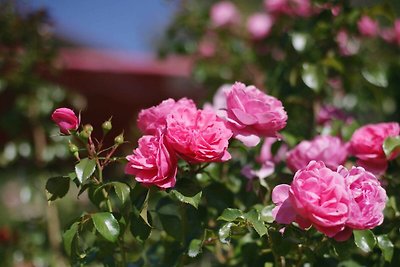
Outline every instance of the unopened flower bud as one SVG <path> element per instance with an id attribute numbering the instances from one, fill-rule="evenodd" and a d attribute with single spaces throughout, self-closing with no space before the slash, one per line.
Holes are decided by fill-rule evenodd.
<path id="1" fill-rule="evenodd" d="M 115 137 L 114 142 L 116 145 L 119 145 L 123 143 L 124 141 L 124 135 L 122 132 L 121 134 Z"/>
<path id="2" fill-rule="evenodd" d="M 79 136 L 84 139 L 88 139 L 91 134 L 91 131 L 88 131 L 84 129 L 84 130 L 79 133 Z"/>
<path id="3" fill-rule="evenodd" d="M 102 127 L 104 133 L 106 133 L 112 129 L 112 125 L 111 120 L 106 120 L 108 121 L 103 122 Z"/>
<path id="4" fill-rule="evenodd" d="M 69 149 L 71 153 L 74 153 L 78 151 L 79 150 L 78 147 L 74 144 L 73 143 L 69 143 Z"/>
<path id="5" fill-rule="evenodd" d="M 89 124 L 86 124 L 84 127 L 84 131 L 90 132 L 90 134 L 93 130 L 93 126 Z"/>

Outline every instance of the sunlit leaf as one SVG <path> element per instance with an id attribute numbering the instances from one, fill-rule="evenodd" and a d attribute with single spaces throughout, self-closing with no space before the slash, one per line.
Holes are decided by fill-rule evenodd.
<path id="1" fill-rule="evenodd" d="M 114 188 L 116 194 L 123 204 L 128 200 L 130 192 L 130 188 L 127 184 L 119 182 L 113 182 L 111 183 Z"/>
<path id="2" fill-rule="evenodd" d="M 383 144 L 383 149 L 387 158 L 389 159 L 390 158 L 398 152 L 400 152 L 400 136 L 395 136 L 397 137 L 390 137 L 386 138 Z"/>
<path id="3" fill-rule="evenodd" d="M 198 239 L 193 239 L 190 243 L 188 253 L 189 257 L 196 257 L 200 252 L 201 254 L 202 246 L 202 241 Z"/>
<path id="4" fill-rule="evenodd" d="M 390 262 L 392 261 L 392 259 L 394 251 L 394 246 L 390 239 L 389 239 L 387 235 L 380 235 L 378 236 L 377 237 L 377 241 L 378 245 L 382 252 L 384 257 L 385 261 Z"/>
<path id="5" fill-rule="evenodd" d="M 106 212 L 102 212 L 100 213 L 96 213 L 91 215 L 92 220 L 95 227 L 98 232 L 106 239 L 111 242 L 115 242 L 118 238 L 120 230 L 120 227 L 118 222 L 115 218 L 112 213 Z"/>
<path id="6" fill-rule="evenodd" d="M 253 226 L 253 227 L 255 230 L 260 236 L 260 237 L 264 235 L 268 232 L 268 230 L 264 224 L 264 223 L 260 218 L 259 213 L 254 209 L 253 209 L 250 211 L 243 215 Z"/>
<path id="7" fill-rule="evenodd" d="M 234 224 L 231 222 L 225 224 L 219 229 L 218 234 L 219 238 L 222 243 L 229 243 L 230 239 L 230 234 L 231 228 Z"/>
<path id="8" fill-rule="evenodd" d="M 202 192 L 197 193 L 197 194 L 192 197 L 189 197 L 185 196 L 176 190 L 171 190 L 171 193 L 180 201 L 191 205 L 197 209 L 199 204 L 201 200 L 202 194 Z"/>
<path id="9" fill-rule="evenodd" d="M 94 172 L 96 168 L 96 164 L 95 160 L 86 158 L 83 158 L 75 167 L 75 172 L 79 181 L 82 183 L 91 176 Z"/>
<path id="10" fill-rule="evenodd" d="M 217 220 L 222 220 L 230 222 L 235 220 L 239 217 L 243 215 L 241 210 L 236 209 L 228 208 L 226 209 L 225 209 L 221 215 L 221 216 L 218 217 Z"/>
<path id="11" fill-rule="evenodd" d="M 371 252 L 375 246 L 376 244 L 376 239 L 372 231 L 368 230 L 354 230 L 353 232 L 354 236 L 354 240 L 357 247 L 361 249 L 362 251 L 367 252 Z"/>

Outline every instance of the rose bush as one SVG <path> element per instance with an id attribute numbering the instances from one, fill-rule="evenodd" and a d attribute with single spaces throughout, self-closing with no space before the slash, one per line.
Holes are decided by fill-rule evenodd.
<path id="1" fill-rule="evenodd" d="M 121 146 L 135 148 L 135 139 L 130 136 L 126 142 L 120 134 L 111 147 L 103 148 L 109 133 L 104 130 L 102 138 L 92 136 L 97 130 L 87 125 L 72 131 L 69 137 L 76 161 L 75 172 L 50 179 L 47 188 L 51 201 L 66 194 L 55 190 L 54 181 L 65 183 L 70 180 L 79 188 L 78 194 L 87 194 L 94 208 L 72 221 L 65 233 L 66 250 L 74 264 L 98 263 L 143 266 L 175 266 L 198 265 L 221 266 L 331 266 L 351 264 L 363 266 L 393 265 L 400 260 L 399 211 L 398 153 L 400 145 L 398 123 L 383 123 L 368 125 L 371 121 L 398 121 L 398 72 L 396 32 L 398 24 L 394 15 L 386 16 L 382 10 L 390 10 L 390 4 L 359 8 L 354 2 L 324 3 L 320 1 L 274 0 L 248 2 L 232 1 L 205 1 L 185 0 L 175 22 L 170 28 L 163 52 L 187 53 L 194 62 L 193 77 L 203 85 L 213 103 L 207 103 L 199 110 L 191 99 L 166 100 L 156 106 L 143 109 L 138 116 L 138 126 L 143 134 L 132 154 L 127 156 L 120 150 Z M 113 164 L 126 167 L 126 177 L 117 171 L 111 175 L 108 169 Z"/>

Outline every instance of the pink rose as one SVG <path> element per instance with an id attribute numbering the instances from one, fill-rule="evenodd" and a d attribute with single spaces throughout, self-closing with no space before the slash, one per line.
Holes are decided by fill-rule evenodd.
<path id="1" fill-rule="evenodd" d="M 381 224 L 384 218 L 383 211 L 387 200 L 386 191 L 381 186 L 377 178 L 371 173 L 366 171 L 361 167 L 353 167 L 349 172 L 345 167 L 341 166 L 337 170 L 345 179 L 347 185 L 351 193 L 350 211 L 348 220 L 346 223 L 347 226 L 354 229 L 371 229 Z"/>
<path id="2" fill-rule="evenodd" d="M 292 12 L 296 15 L 300 17 L 309 17 L 313 12 L 310 0 L 291 0 L 291 6 Z"/>
<path id="3" fill-rule="evenodd" d="M 222 1 L 215 4 L 211 7 L 210 16 L 213 26 L 218 27 L 226 26 L 227 25 L 232 24 L 238 21 L 239 17 L 239 13 L 236 7 L 232 2 L 228 1 Z"/>
<path id="4" fill-rule="evenodd" d="M 287 115 L 281 102 L 274 97 L 268 95 L 253 86 L 246 86 L 242 83 L 236 82 L 232 87 L 230 91 L 226 93 L 227 103 L 227 119 L 228 125 L 232 130 L 236 138 L 240 140 L 247 146 L 254 146 L 258 144 L 260 140 L 259 136 L 266 137 L 278 137 L 278 131 L 286 126 Z"/>
<path id="5" fill-rule="evenodd" d="M 306 167 L 311 160 L 323 161 L 327 167 L 332 170 L 336 170 L 338 166 L 344 163 L 346 159 L 348 154 L 347 147 L 340 138 L 326 135 L 321 136 L 316 136 L 313 140 L 309 141 L 303 141 L 299 143 L 296 147 L 288 152 L 287 157 L 287 166 L 294 172 L 298 170 Z"/>
<path id="6" fill-rule="evenodd" d="M 354 132 L 350 141 L 350 152 L 359 159 L 358 164 L 370 171 L 376 174 L 381 174 L 386 170 L 387 166 L 387 160 L 393 159 L 397 153 L 395 153 L 387 157 L 384 152 L 382 147 L 383 143 L 387 137 L 391 137 L 398 136 L 400 133 L 399 123 L 395 122 L 389 123 L 368 124 L 358 129 Z"/>
<path id="7" fill-rule="evenodd" d="M 291 185 L 282 184 L 275 187 L 272 193 L 272 201 L 277 206 L 273 209 L 272 214 L 276 222 L 283 224 L 289 224 L 293 222 L 297 222 L 301 228 L 306 228 L 312 225 L 329 237 L 332 237 L 338 241 L 342 241 L 346 240 L 351 236 L 353 229 L 371 229 L 379 225 L 383 222 L 383 212 L 387 198 L 386 193 L 375 176 L 371 173 L 367 172 L 362 167 L 353 167 L 349 172 L 344 166 L 339 166 L 336 172 L 326 168 L 323 162 L 311 161 L 306 168 L 297 171 Z"/>
<path id="8" fill-rule="evenodd" d="M 153 135 L 157 133 L 158 129 L 164 129 L 166 125 L 166 118 L 169 113 L 178 108 L 182 106 L 185 106 L 194 110 L 196 110 L 196 105 L 192 100 L 185 98 L 180 99 L 176 102 L 171 98 L 161 102 L 159 105 L 144 109 L 140 111 L 137 122 L 139 129 L 145 134 Z"/>
<path id="9" fill-rule="evenodd" d="M 283 14 L 291 16 L 295 16 L 306 17 L 310 16 L 312 13 L 312 8 L 310 0 L 264 0 L 264 4 L 267 11 L 276 15 Z"/>
<path id="10" fill-rule="evenodd" d="M 327 168 L 323 162 L 319 161 L 311 161 L 306 168 L 299 170 L 295 175 L 289 191 L 289 197 L 291 204 L 298 215 L 307 220 L 318 230 L 329 237 L 333 237 L 337 234 L 344 230 L 350 212 L 349 207 L 351 199 L 346 183 L 342 175 Z"/>
<path id="11" fill-rule="evenodd" d="M 385 28 L 381 30 L 380 33 L 381 38 L 385 40 L 385 41 L 389 43 L 393 43 L 396 42 L 396 34 L 394 28 Z"/>
<path id="12" fill-rule="evenodd" d="M 268 15 L 263 13 L 256 13 L 249 17 L 247 21 L 247 29 L 253 39 L 262 39 L 269 35 L 270 32 L 274 22 L 272 18 Z"/>
<path id="13" fill-rule="evenodd" d="M 377 22 L 377 21 L 374 20 L 367 16 L 362 16 L 360 20 L 357 23 L 358 29 L 361 34 L 368 37 L 374 37 L 378 35 L 379 31 L 379 26 Z"/>
<path id="14" fill-rule="evenodd" d="M 56 123 L 59 128 L 61 133 L 66 135 L 70 135 L 70 131 L 76 131 L 78 128 L 79 124 L 79 120 L 78 118 L 72 110 L 68 108 L 58 108 L 53 112 L 51 117 L 54 122 Z"/>
<path id="15" fill-rule="evenodd" d="M 167 124 L 166 133 L 168 141 L 177 153 L 180 156 L 188 162 L 195 163 L 221 161 L 229 160 L 231 156 L 228 152 L 227 149 L 232 133 L 225 125 L 225 124 L 212 110 L 195 110 L 189 107 L 183 106 L 176 109 L 167 116 Z"/>
<path id="16" fill-rule="evenodd" d="M 290 8 L 288 2 L 290 1 L 288 0 L 264 0 L 264 4 L 267 11 L 271 13 L 278 14 L 287 14 L 290 12 Z"/>
<path id="17" fill-rule="evenodd" d="M 348 116 L 341 110 L 340 109 L 330 105 L 323 105 L 319 110 L 316 117 L 316 120 L 319 125 L 323 125 L 328 123 L 332 121 L 333 120 L 340 120 L 344 122 L 351 122 L 352 118 Z"/>
<path id="18" fill-rule="evenodd" d="M 146 185 L 155 185 L 161 188 L 170 188 L 174 186 L 176 181 L 177 165 L 177 159 L 173 151 L 169 146 L 165 139 L 164 135 L 159 131 L 156 136 L 146 135 L 140 138 L 138 142 L 138 148 L 133 151 L 133 154 L 126 157 L 128 161 L 124 171 L 128 174 L 135 175 L 135 180 Z"/>

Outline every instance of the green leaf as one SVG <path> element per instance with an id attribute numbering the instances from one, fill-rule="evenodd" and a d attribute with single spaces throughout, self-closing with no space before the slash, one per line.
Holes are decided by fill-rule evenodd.
<path id="1" fill-rule="evenodd" d="M 75 239 L 75 237 L 78 231 L 79 226 L 79 222 L 74 222 L 69 229 L 64 232 L 63 237 L 63 242 L 65 250 L 67 254 L 67 255 L 71 256 L 71 252 L 73 243 Z"/>
<path id="2" fill-rule="evenodd" d="M 198 239 L 194 239 L 190 242 L 189 246 L 188 255 L 193 258 L 197 256 L 202 250 L 202 241 Z"/>
<path id="3" fill-rule="evenodd" d="M 129 197 L 130 192 L 130 188 L 127 184 L 120 182 L 112 182 L 112 184 L 117 195 L 121 201 L 123 205 Z"/>
<path id="4" fill-rule="evenodd" d="M 267 233 L 268 231 L 268 230 L 264 224 L 264 223 L 260 218 L 259 213 L 254 209 L 252 209 L 252 210 L 245 214 L 244 215 L 245 219 L 247 219 L 253 226 L 253 227 L 255 230 L 260 236 L 261 237 Z"/>
<path id="5" fill-rule="evenodd" d="M 166 233 L 170 236 L 176 240 L 181 240 L 183 235 L 181 221 L 179 217 L 173 215 L 159 214 L 159 217 L 163 228 Z"/>
<path id="6" fill-rule="evenodd" d="M 66 177 L 60 176 L 58 177 L 53 177 L 47 180 L 46 187 L 45 187 L 47 191 L 52 196 L 47 200 L 49 201 L 53 201 L 57 199 L 57 198 L 61 198 L 65 196 L 69 190 L 70 185 L 70 181 L 69 177 Z"/>
<path id="7" fill-rule="evenodd" d="M 141 240 L 144 241 L 148 238 L 151 232 L 151 228 L 143 219 L 140 215 L 138 211 L 134 211 L 133 213 L 132 211 L 130 230 L 132 234 L 132 235 Z M 150 216 L 147 217 L 150 218 Z"/>
<path id="8" fill-rule="evenodd" d="M 377 241 L 378 245 L 382 252 L 384 257 L 385 261 L 390 262 L 391 262 L 393 255 L 394 250 L 394 246 L 390 239 L 389 239 L 387 235 L 380 235 L 378 236 L 377 237 Z"/>
<path id="9" fill-rule="evenodd" d="M 357 247 L 361 249 L 362 251 L 367 252 L 367 253 L 372 251 L 376 244 L 376 239 L 372 231 L 368 230 L 355 230 L 353 231 L 355 243 Z"/>
<path id="10" fill-rule="evenodd" d="M 183 178 L 178 180 L 174 188 L 174 189 L 186 197 L 193 197 L 197 195 L 201 192 L 201 188 L 198 184 L 196 180 L 192 179 Z"/>
<path id="11" fill-rule="evenodd" d="M 150 190 L 148 190 L 146 197 L 141 210 L 140 213 L 140 215 L 146 223 L 147 225 L 151 227 L 151 226 L 148 220 L 148 204 L 150 192 Z"/>
<path id="12" fill-rule="evenodd" d="M 221 216 L 218 217 L 217 220 L 222 220 L 230 222 L 235 220 L 239 217 L 243 215 L 241 210 L 229 208 L 228 208 L 224 210 Z"/>
<path id="13" fill-rule="evenodd" d="M 265 222 L 270 223 L 274 222 L 274 217 L 272 215 L 272 211 L 275 207 L 275 205 L 268 205 L 261 210 L 260 215 L 261 220 L 263 220 Z"/>
<path id="14" fill-rule="evenodd" d="M 321 70 L 321 68 L 316 65 L 305 63 L 303 64 L 302 73 L 302 79 L 305 85 L 317 92 L 319 92 L 323 84 L 323 74 Z"/>
<path id="15" fill-rule="evenodd" d="M 107 212 L 103 212 L 99 213 L 91 214 L 92 220 L 97 231 L 106 239 L 111 242 L 115 242 L 117 239 L 120 231 L 120 227 L 118 222 L 115 218 L 112 213 Z"/>
<path id="16" fill-rule="evenodd" d="M 373 68 L 366 68 L 362 70 L 362 76 L 370 83 L 376 86 L 381 87 L 387 87 L 388 85 L 388 81 L 386 67 L 378 65 L 377 65 Z"/>
<path id="17" fill-rule="evenodd" d="M 136 183 L 134 187 L 131 191 L 130 193 L 131 203 L 139 210 L 141 209 L 146 199 L 149 189 L 142 186 L 138 183 Z"/>
<path id="18" fill-rule="evenodd" d="M 221 242 L 226 244 L 229 243 L 230 239 L 230 235 L 231 227 L 234 226 L 234 223 L 230 222 L 225 224 L 219 229 L 218 234 L 219 238 Z"/>
<path id="19" fill-rule="evenodd" d="M 83 181 L 89 178 L 94 172 L 96 168 L 96 164 L 95 160 L 86 158 L 83 158 L 75 167 L 75 172 L 79 181 L 82 183 L 83 183 Z"/>
<path id="20" fill-rule="evenodd" d="M 200 202 L 201 201 L 202 193 L 201 191 L 192 197 L 189 197 L 182 194 L 176 190 L 171 190 L 171 193 L 180 201 L 191 205 L 197 209 Z"/>
<path id="21" fill-rule="evenodd" d="M 397 137 L 390 137 L 386 138 L 383 144 L 383 149 L 387 158 L 389 159 L 393 155 L 400 151 L 400 136 L 395 136 Z"/>

